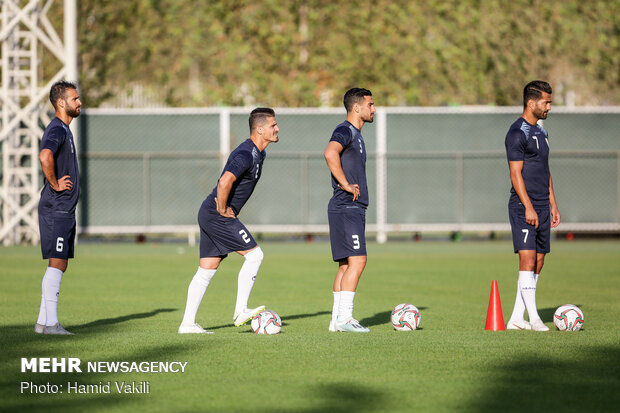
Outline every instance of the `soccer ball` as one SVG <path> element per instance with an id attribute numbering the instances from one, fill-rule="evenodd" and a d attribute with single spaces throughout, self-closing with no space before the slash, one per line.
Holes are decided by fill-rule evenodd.
<path id="1" fill-rule="evenodd" d="M 417 307 L 411 304 L 407 303 L 403 303 L 396 306 L 393 310 L 391 314 L 391 320 L 393 325 L 396 330 L 401 331 L 408 331 L 415 330 L 419 326 L 421 319 L 421 315 Z"/>
<path id="2" fill-rule="evenodd" d="M 252 319 L 251 324 L 252 331 L 256 334 L 266 334 L 271 335 L 280 333 L 282 323 L 280 318 L 276 312 L 269 310 L 264 310 L 258 314 Z"/>
<path id="3" fill-rule="evenodd" d="M 555 312 L 554 315 L 554 324 L 558 330 L 563 331 L 577 331 L 581 329 L 584 321 L 584 317 L 583 313 L 577 306 L 570 304 L 560 306 Z"/>

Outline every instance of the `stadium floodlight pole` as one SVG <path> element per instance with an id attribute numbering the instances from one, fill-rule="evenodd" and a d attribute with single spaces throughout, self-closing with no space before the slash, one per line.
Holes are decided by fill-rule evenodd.
<path id="1" fill-rule="evenodd" d="M 65 69 L 65 79 L 76 83 L 79 88 L 78 65 L 78 50 L 77 27 L 77 5 L 76 0 L 64 0 L 64 45 L 65 57 L 64 61 Z M 77 117 L 69 126 L 74 138 L 75 149 L 79 160 L 79 138 L 78 133 L 80 120 Z M 76 223 L 79 223 L 79 208 L 75 211 L 76 219 Z M 75 234 L 75 244 L 78 244 L 79 230 Z"/>
<path id="2" fill-rule="evenodd" d="M 66 55 L 65 60 L 65 64 L 66 78 L 71 81 L 76 82 L 78 81 L 78 66 L 77 62 L 78 54 L 77 27 L 77 9 L 76 0 L 64 0 L 64 33 L 65 51 Z"/>
<path id="3" fill-rule="evenodd" d="M 1 46 L 0 61 L 0 148 L 2 159 L 2 173 L 0 177 L 0 243 L 7 246 L 22 243 L 36 244 L 39 239 L 37 211 L 41 183 L 39 179 L 39 141 L 44 133 L 40 125 L 49 123 L 49 89 L 54 82 L 69 77 L 77 80 L 76 0 L 65 0 L 65 45 L 46 16 L 54 0 L 31 0 L 27 2 L 16 0 L 1 0 L 0 5 L 0 42 Z M 42 51 L 61 61 L 61 69 L 48 78 L 41 79 L 40 70 Z"/>
<path id="4" fill-rule="evenodd" d="M 387 165 L 386 161 L 387 141 L 386 108 L 377 108 L 376 118 L 377 116 L 376 131 L 377 140 L 376 145 L 376 202 L 377 207 L 376 216 L 376 225 L 377 229 L 376 236 L 377 243 L 384 244 L 387 240 L 386 222 L 387 194 Z"/>
<path id="5" fill-rule="evenodd" d="M 230 154 L 230 114 L 231 116 L 230 109 L 226 108 L 222 108 L 219 113 L 219 127 L 220 131 L 219 142 L 220 165 L 223 169 L 226 164 L 228 155 Z"/>

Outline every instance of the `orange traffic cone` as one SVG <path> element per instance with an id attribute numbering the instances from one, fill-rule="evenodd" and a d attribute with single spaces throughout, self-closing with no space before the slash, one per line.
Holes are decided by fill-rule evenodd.
<path id="1" fill-rule="evenodd" d="M 485 330 L 489 330 L 496 331 L 505 330 L 504 320 L 503 315 L 497 281 L 493 279 L 492 283 L 491 292 L 486 322 Z"/>

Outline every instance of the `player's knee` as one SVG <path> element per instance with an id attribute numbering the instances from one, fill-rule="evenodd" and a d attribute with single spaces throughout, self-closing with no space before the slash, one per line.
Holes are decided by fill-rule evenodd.
<path id="1" fill-rule="evenodd" d="M 519 267 L 520 271 L 535 271 L 537 262 L 537 254 L 533 251 L 519 251 Z"/>
<path id="2" fill-rule="evenodd" d="M 363 270 L 367 262 L 367 256 L 351 256 L 353 257 L 349 257 L 349 263 L 348 261 L 349 266 L 355 267 L 356 268 L 360 268 Z"/>
<path id="3" fill-rule="evenodd" d="M 260 264 L 264 258 L 264 254 L 261 248 L 257 246 L 257 248 L 247 253 L 246 253 L 244 257 L 246 261 Z"/>
<path id="4" fill-rule="evenodd" d="M 59 270 L 64 273 L 66 270 L 68 266 L 68 260 L 56 259 L 50 259 L 48 265 L 50 267 L 51 267 L 55 268 Z"/>
<path id="5" fill-rule="evenodd" d="M 520 260 L 520 270 L 523 271 L 534 271 L 536 268 L 536 259 L 534 258 L 524 258 Z"/>

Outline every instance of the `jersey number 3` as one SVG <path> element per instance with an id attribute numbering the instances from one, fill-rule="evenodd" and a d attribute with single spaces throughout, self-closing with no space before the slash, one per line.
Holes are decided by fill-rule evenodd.
<path id="1" fill-rule="evenodd" d="M 360 247 L 359 235 L 355 234 L 356 235 L 352 235 L 353 243 L 353 249 L 357 250 L 361 248 Z"/>

